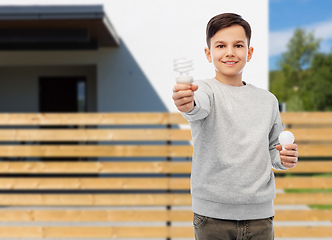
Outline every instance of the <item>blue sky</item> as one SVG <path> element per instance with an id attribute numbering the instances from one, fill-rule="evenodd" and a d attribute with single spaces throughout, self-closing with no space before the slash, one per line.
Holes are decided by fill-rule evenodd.
<path id="1" fill-rule="evenodd" d="M 323 39 L 320 45 L 320 52 L 330 52 L 332 48 L 332 0 L 269 0 L 269 69 L 272 70 L 278 69 L 276 64 L 282 52 L 286 51 L 286 45 L 288 41 L 292 36 L 293 31 L 300 26 L 308 32 L 313 30 L 315 37 Z"/>

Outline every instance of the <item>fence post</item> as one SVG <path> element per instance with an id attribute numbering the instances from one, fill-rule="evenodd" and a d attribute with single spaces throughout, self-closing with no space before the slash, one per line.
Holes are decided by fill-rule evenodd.
<path id="1" fill-rule="evenodd" d="M 169 185 L 171 176 L 172 177 L 171 173 L 167 172 L 169 173 L 166 174 L 168 182 L 167 194 L 169 194 L 171 193 L 170 184 Z M 168 205 L 167 204 L 166 209 L 168 213 L 167 215 L 170 217 L 171 214 L 170 213 L 172 207 L 170 206 L 172 205 Z M 166 223 L 167 228 L 168 226 L 168 230 L 170 230 L 171 224 L 171 219 L 169 218 L 167 222 Z M 171 123 L 170 123 L 166 126 L 169 131 L 172 127 Z M 169 156 L 167 156 L 166 160 L 167 162 L 171 162 L 171 157 Z M 169 146 L 171 145 L 171 141 L 168 139 L 166 143 L 168 147 Z M 166 239 L 167 240 L 171 240 L 170 234 Z M 172 231 L 168 231 L 169 233 Z"/>

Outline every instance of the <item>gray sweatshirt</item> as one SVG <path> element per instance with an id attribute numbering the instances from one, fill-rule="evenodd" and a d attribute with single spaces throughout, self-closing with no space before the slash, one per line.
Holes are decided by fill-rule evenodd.
<path id="1" fill-rule="evenodd" d="M 244 82 L 245 86 L 235 87 L 222 83 L 214 78 L 203 81 L 194 81 L 199 87 L 194 96 L 196 107 L 190 112 L 181 114 L 189 121 L 193 140 L 193 153 L 191 179 L 192 208 L 194 212 L 201 215 L 220 219 L 243 220 L 267 218 L 274 215 L 273 200 L 276 194 L 274 174 L 271 168 L 285 170 L 286 168 L 282 165 L 279 153 L 274 147 L 279 144 L 278 137 L 283 130 L 278 107 L 278 101 L 274 95 L 268 91 Z"/>

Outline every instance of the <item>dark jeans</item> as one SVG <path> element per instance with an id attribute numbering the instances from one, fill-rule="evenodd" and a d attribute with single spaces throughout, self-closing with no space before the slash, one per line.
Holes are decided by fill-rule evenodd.
<path id="1" fill-rule="evenodd" d="M 199 215 L 194 213 L 193 217 L 193 221 L 195 236 L 195 240 L 261 240 L 274 240 L 274 232 L 273 221 L 274 217 L 264 219 L 250 220 L 243 220 L 239 221 L 235 220 L 228 220 L 216 219 Z"/>

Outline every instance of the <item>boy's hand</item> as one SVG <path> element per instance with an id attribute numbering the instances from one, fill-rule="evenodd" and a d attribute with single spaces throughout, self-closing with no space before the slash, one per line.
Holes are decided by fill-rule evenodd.
<path id="1" fill-rule="evenodd" d="M 189 84 L 191 85 L 185 84 L 176 84 L 173 89 L 173 93 L 172 97 L 177 108 L 180 112 L 188 113 L 189 112 L 193 110 L 194 106 L 194 92 L 197 91 L 198 87 L 197 85 Z"/>
<path id="2" fill-rule="evenodd" d="M 289 144 L 285 146 L 285 149 L 287 150 L 282 150 L 282 146 L 277 144 L 276 149 L 279 151 L 281 160 L 283 166 L 287 168 L 294 168 L 296 165 L 298 161 L 298 159 L 297 144 Z"/>

